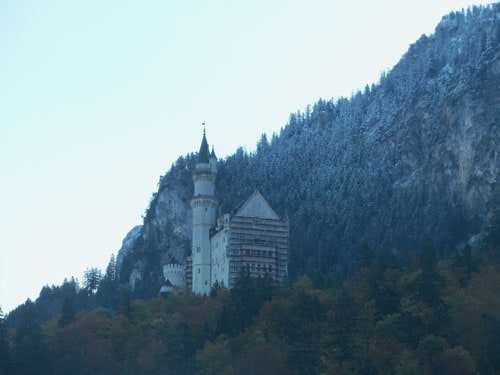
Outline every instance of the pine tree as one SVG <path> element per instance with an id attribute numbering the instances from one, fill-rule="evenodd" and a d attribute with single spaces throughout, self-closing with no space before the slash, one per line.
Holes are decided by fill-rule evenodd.
<path id="1" fill-rule="evenodd" d="M 120 287 L 118 276 L 116 270 L 116 261 L 113 253 L 110 259 L 104 275 L 99 281 L 98 289 L 95 295 L 96 299 L 96 303 L 101 306 L 110 308 L 115 309 L 119 303 Z"/>
<path id="2" fill-rule="evenodd" d="M 485 236 L 484 240 L 486 245 L 487 246 L 494 249 L 500 248 L 500 209 L 496 210 L 488 221 L 486 225 L 485 232 Z"/>
<path id="3" fill-rule="evenodd" d="M 91 268 L 87 268 L 84 273 L 84 287 L 88 294 L 90 296 L 95 295 L 94 294 L 98 288 L 100 282 L 102 278 L 102 271 L 94 267 Z"/>
<path id="4" fill-rule="evenodd" d="M 8 374 L 12 373 L 12 354 L 10 346 L 7 335 L 7 330 L 5 324 L 3 313 L 0 306 L 0 374 Z"/>
<path id="5" fill-rule="evenodd" d="M 364 242 L 361 246 L 356 260 L 357 266 L 358 267 L 369 267 L 373 262 L 375 258 L 375 254 L 374 253 L 366 242 Z"/>
<path id="6" fill-rule="evenodd" d="M 253 319 L 258 313 L 263 304 L 271 298 L 274 290 L 271 279 L 266 277 L 253 278 L 248 270 L 242 270 L 235 281 L 234 287 L 230 291 L 229 298 L 226 300 L 222 309 L 221 317 L 218 323 L 218 329 L 219 333 L 227 333 L 234 335 L 241 333 L 250 325 Z"/>
<path id="7" fill-rule="evenodd" d="M 28 299 L 25 304 L 18 330 L 14 339 L 14 346 L 13 350 L 15 362 L 16 374 L 30 375 L 41 374 L 51 374 L 48 352 L 45 343 L 45 339 L 40 326 L 36 320 L 35 305 Z"/>
<path id="8" fill-rule="evenodd" d="M 69 298 L 65 296 L 62 308 L 62 314 L 58 321 L 59 328 L 60 327 L 64 327 L 70 324 L 74 321 L 75 315 L 75 311 L 73 307 Z"/>
<path id="9" fill-rule="evenodd" d="M 444 281 L 438 270 L 437 253 L 432 239 L 429 234 L 425 234 L 421 240 L 419 257 L 421 272 L 416 281 L 417 283 L 416 297 L 427 305 L 433 310 L 434 318 L 427 328 L 432 331 L 428 333 L 437 333 L 436 331 L 441 329 L 448 323 L 449 319 L 447 307 L 441 297 L 441 291 L 444 286 Z"/>

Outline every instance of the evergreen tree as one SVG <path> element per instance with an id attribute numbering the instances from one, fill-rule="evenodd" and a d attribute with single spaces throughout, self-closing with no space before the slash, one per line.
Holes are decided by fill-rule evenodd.
<path id="1" fill-rule="evenodd" d="M 448 309 L 441 296 L 441 291 L 444 286 L 444 281 L 438 270 L 437 253 L 432 239 L 429 234 L 425 234 L 421 240 L 419 257 L 420 261 L 420 273 L 416 279 L 416 301 L 418 307 L 418 301 L 424 302 L 431 310 L 433 315 L 428 319 L 417 318 L 421 323 L 414 323 L 415 329 L 420 325 L 421 330 L 416 332 L 413 338 L 414 340 L 421 334 L 436 334 L 441 332 L 444 327 L 448 324 L 449 320 Z M 414 317 L 419 316 L 416 313 Z"/>
<path id="2" fill-rule="evenodd" d="M 455 256 L 453 260 L 453 270 L 461 286 L 465 287 L 469 284 L 472 274 L 478 271 L 480 262 L 480 258 L 473 251 L 472 247 L 468 244 L 466 244 L 461 252 L 458 252 Z"/>
<path id="3" fill-rule="evenodd" d="M 500 208 L 493 213 L 491 217 L 488 221 L 486 225 L 485 234 L 485 244 L 489 247 L 495 249 L 500 248 Z"/>
<path id="4" fill-rule="evenodd" d="M 339 349 L 338 353 L 340 361 L 349 360 L 353 354 L 354 347 L 353 339 L 356 328 L 356 320 L 358 312 L 353 298 L 343 286 L 339 291 L 335 299 L 335 315 L 333 321 L 334 330 L 333 341 L 334 345 Z"/>
<path id="5" fill-rule="evenodd" d="M 419 256 L 421 272 L 418 282 L 418 294 L 421 300 L 431 306 L 435 306 L 440 303 L 441 299 L 440 296 L 440 292 L 443 282 L 443 281 L 438 271 L 437 254 L 432 238 L 426 233 L 421 240 Z"/>
<path id="6" fill-rule="evenodd" d="M 120 303 L 118 307 L 118 312 L 123 315 L 127 317 L 130 317 L 132 310 L 131 295 L 129 291 L 127 290 L 123 290 L 121 297 Z"/>
<path id="7" fill-rule="evenodd" d="M 111 257 L 105 272 L 104 276 L 100 279 L 97 291 L 95 295 L 97 305 L 109 308 L 113 310 L 118 306 L 119 300 L 120 285 L 118 277 L 116 270 L 116 261 L 113 253 Z"/>
<path id="8" fill-rule="evenodd" d="M 8 374 L 12 373 L 12 355 L 10 346 L 9 341 L 7 335 L 7 330 L 5 324 L 3 313 L 0 306 L 0 374 L 8 375 Z"/>
<path id="9" fill-rule="evenodd" d="M 242 270 L 235 281 L 234 287 L 230 291 L 229 297 L 225 301 L 218 324 L 218 329 L 219 333 L 227 333 L 231 335 L 236 335 L 244 331 L 244 329 L 250 325 L 253 319 L 258 313 L 263 303 L 271 298 L 274 290 L 271 279 L 267 277 L 252 278 L 248 270 Z"/>
<path id="10" fill-rule="evenodd" d="M 75 311 L 73 307 L 69 298 L 65 296 L 64 300 L 61 313 L 62 313 L 60 319 L 59 317 L 58 323 L 59 327 L 64 327 L 70 324 L 74 321 L 75 315 Z"/>
<path id="11" fill-rule="evenodd" d="M 463 255 L 462 253 L 465 268 L 466 272 L 467 279 L 471 278 L 473 271 L 474 273 L 477 269 L 477 265 L 475 259 L 474 259 L 471 246 L 468 244 L 466 244 L 463 250 Z"/>
<path id="12" fill-rule="evenodd" d="M 483 373 L 489 373 L 496 374 L 500 372 L 500 356 L 498 355 L 500 348 L 500 318 L 490 315 L 484 314 L 482 318 L 488 329 L 486 337 L 484 337 L 486 344 L 486 354 L 485 352 L 486 360 L 484 366 L 485 367 Z"/>
<path id="13" fill-rule="evenodd" d="M 36 375 L 51 374 L 48 352 L 45 343 L 45 339 L 40 326 L 36 320 L 35 305 L 29 300 L 27 300 L 21 318 L 20 324 L 15 337 L 13 350 L 15 362 L 16 374 L 29 375 Z"/>
<path id="14" fill-rule="evenodd" d="M 84 273 L 84 282 L 83 280 L 84 288 L 89 296 L 93 296 L 97 289 L 102 278 L 102 272 L 98 268 L 92 267 L 91 269 L 87 268 Z"/>
<path id="15" fill-rule="evenodd" d="M 375 258 L 375 253 L 370 249 L 369 245 L 365 242 L 361 245 L 361 247 L 358 254 L 356 262 L 357 263 L 357 267 L 368 267 L 371 265 Z"/>
<path id="16" fill-rule="evenodd" d="M 223 281 L 221 285 L 218 281 L 217 279 L 216 281 L 213 285 L 210 292 L 210 297 L 214 298 L 218 296 L 219 291 L 223 289 Z"/>

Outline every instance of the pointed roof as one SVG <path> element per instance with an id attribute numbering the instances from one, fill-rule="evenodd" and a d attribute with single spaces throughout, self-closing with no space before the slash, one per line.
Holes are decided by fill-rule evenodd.
<path id="1" fill-rule="evenodd" d="M 208 142 L 207 142 L 205 129 L 204 128 L 202 142 L 199 150 L 197 162 L 200 163 L 209 163 L 210 154 L 209 149 Z"/>
<path id="2" fill-rule="evenodd" d="M 255 217 L 257 218 L 272 219 L 279 220 L 279 217 L 271 207 L 267 201 L 263 196 L 257 188 L 253 193 L 241 206 L 236 213 L 235 216 Z"/>
<path id="3" fill-rule="evenodd" d="M 212 144 L 212 150 L 210 156 L 210 158 L 217 159 L 214 149 L 214 147 Z"/>

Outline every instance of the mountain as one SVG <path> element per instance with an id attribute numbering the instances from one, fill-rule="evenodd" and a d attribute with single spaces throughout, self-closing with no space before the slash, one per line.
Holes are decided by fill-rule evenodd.
<path id="1" fill-rule="evenodd" d="M 379 82 L 348 98 L 322 100 L 291 116 L 288 123 L 269 139 L 263 134 L 252 154 L 240 149 L 220 162 L 216 190 L 222 212 L 228 212 L 251 193 L 257 184 L 277 213 L 289 216 L 290 226 L 289 272 L 292 278 L 318 270 L 325 274 L 349 273 L 353 268 L 358 251 L 364 243 L 374 250 L 406 257 L 416 250 L 423 233 L 429 234 L 442 252 L 454 251 L 466 242 L 473 242 L 482 231 L 485 221 L 500 205 L 499 164 L 500 120 L 500 2 L 486 7 L 476 7 L 444 16 L 431 36 L 424 35 L 412 45 L 392 70 L 382 75 Z M 118 255 L 121 281 L 133 287 L 135 296 L 146 297 L 156 295 L 162 282 L 162 265 L 168 262 L 183 262 L 190 252 L 191 220 L 189 201 L 193 193 L 191 174 L 196 155 L 190 154 L 178 159 L 160 180 L 158 191 L 153 195 L 142 226 L 134 229 Z M 193 139 L 193 150 L 197 149 L 199 139 Z"/>

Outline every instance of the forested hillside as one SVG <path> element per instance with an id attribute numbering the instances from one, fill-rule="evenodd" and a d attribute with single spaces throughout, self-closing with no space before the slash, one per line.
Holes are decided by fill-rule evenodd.
<path id="1" fill-rule="evenodd" d="M 255 152 L 248 153 L 241 149 L 220 162 L 216 191 L 222 212 L 229 212 L 258 186 L 277 212 L 290 219 L 290 277 L 294 279 L 305 273 L 311 276 L 317 269 L 325 274 L 350 273 L 361 244 L 366 243 L 377 252 L 407 256 L 418 247 L 419 238 L 427 230 L 442 250 L 453 252 L 480 232 L 485 220 L 500 203 L 498 146 L 500 142 L 500 40 L 499 3 L 488 7 L 477 7 L 445 16 L 432 35 L 422 37 L 412 45 L 394 68 L 382 76 L 379 83 L 366 88 L 349 99 L 320 100 L 302 113 L 292 114 L 280 133 L 260 138 Z M 162 282 L 161 266 L 170 261 L 184 262 L 190 251 L 191 221 L 189 202 L 193 190 L 191 176 L 195 155 L 188 155 L 179 159 L 159 182 L 159 190 L 153 196 L 142 227 L 136 229 L 118 256 L 122 282 L 134 287 L 136 296 L 154 296 Z M 194 151 L 198 146 L 198 139 L 192 141 Z"/>
<path id="2" fill-rule="evenodd" d="M 0 374 L 275 374 L 450 374 L 497 374 L 500 370 L 500 288 L 500 211 L 490 221 L 479 246 L 465 248 L 455 255 L 438 260 L 439 249 L 426 234 L 420 242 L 415 257 L 403 262 L 393 255 L 377 254 L 366 245 L 356 258 L 354 274 L 345 280 L 316 272 L 312 277 L 303 276 L 293 283 L 287 282 L 280 288 L 274 288 L 270 279 L 250 277 L 249 273 L 241 273 L 231 291 L 214 287 L 209 297 L 202 297 L 181 289 L 164 299 L 155 298 L 147 301 L 122 298 L 114 308 L 99 307 L 89 311 L 75 311 L 84 294 L 89 302 L 97 297 L 82 291 L 77 299 L 70 293 L 56 317 L 42 326 L 37 322 L 37 304 L 28 301 L 20 312 L 17 329 L 7 328 L 0 316 Z"/>

